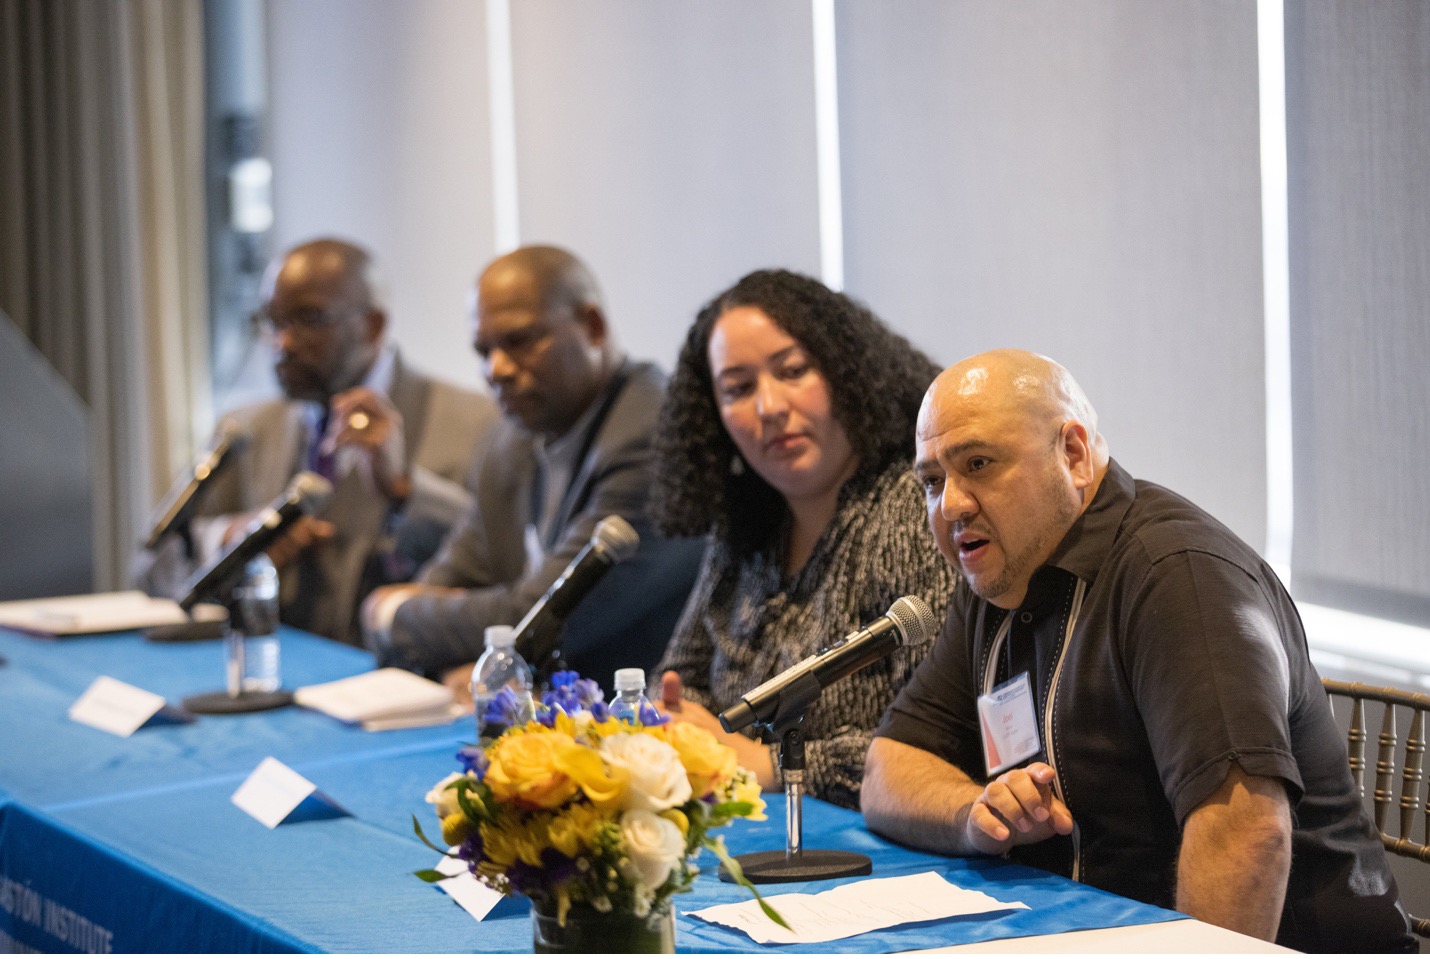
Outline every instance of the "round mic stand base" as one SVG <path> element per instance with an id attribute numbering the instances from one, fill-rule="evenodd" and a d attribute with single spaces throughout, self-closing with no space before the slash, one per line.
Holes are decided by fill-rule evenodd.
<path id="1" fill-rule="evenodd" d="M 836 850 L 805 849 L 791 856 L 783 849 L 734 856 L 746 879 L 755 884 L 771 884 L 866 876 L 872 874 L 872 863 L 869 857 L 861 854 Z M 734 881 L 723 865 L 719 871 L 719 878 L 727 883 Z"/>
<path id="2" fill-rule="evenodd" d="M 293 704 L 294 700 L 292 693 L 280 690 L 272 692 L 247 691 L 234 696 L 225 691 L 219 691 L 189 696 L 182 701 L 183 708 L 190 713 L 213 715 L 250 713 L 282 708 Z"/>

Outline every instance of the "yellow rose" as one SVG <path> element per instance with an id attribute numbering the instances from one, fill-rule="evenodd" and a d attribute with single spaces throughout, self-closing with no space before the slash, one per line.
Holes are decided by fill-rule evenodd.
<path id="1" fill-rule="evenodd" d="M 597 751 L 589 747 L 574 743 L 559 750 L 556 758 L 557 768 L 577 784 L 591 802 L 603 809 L 611 809 L 618 803 L 625 791 L 630 777 L 625 769 L 608 765 Z"/>
<path id="2" fill-rule="evenodd" d="M 734 750 L 718 741 L 712 733 L 690 723 L 673 722 L 667 725 L 664 738 L 677 752 L 684 767 L 695 797 L 703 797 L 721 788 L 734 777 L 738 768 Z"/>
<path id="3" fill-rule="evenodd" d="M 550 809 L 558 807 L 577 792 L 577 784 L 558 767 L 558 757 L 562 750 L 576 745 L 569 735 L 543 730 L 539 732 L 526 732 L 502 737 L 492 747 L 489 754 L 490 764 L 484 779 L 498 802 L 512 802 L 527 809 Z"/>

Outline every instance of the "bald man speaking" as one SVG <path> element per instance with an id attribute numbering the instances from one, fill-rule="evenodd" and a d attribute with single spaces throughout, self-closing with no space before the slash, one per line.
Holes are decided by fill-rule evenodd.
<path id="1" fill-rule="evenodd" d="M 1271 569 L 1228 529 L 1178 494 L 1130 476 L 1108 454 L 1093 408 L 1068 372 L 1050 359 L 1003 349 L 973 357 L 946 370 L 929 389 L 917 425 L 917 469 L 926 493 L 930 526 L 943 556 L 962 575 L 936 646 L 891 707 L 870 748 L 861 802 L 869 827 L 904 843 L 955 855 L 1001 855 L 1237 931 L 1306 951 L 1402 951 L 1415 948 L 1377 832 L 1364 812 L 1294 606 Z"/>

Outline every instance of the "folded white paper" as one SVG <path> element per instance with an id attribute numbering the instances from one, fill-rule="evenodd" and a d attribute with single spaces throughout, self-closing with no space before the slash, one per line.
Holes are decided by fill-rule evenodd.
<path id="1" fill-rule="evenodd" d="M 722 905 L 686 914 L 742 931 L 760 944 L 784 944 L 826 942 L 909 923 L 1013 909 L 1028 909 L 1022 902 L 1002 902 L 980 892 L 960 888 L 933 871 L 908 876 L 857 881 L 817 894 L 785 894 L 765 898 L 793 928 L 788 931 L 765 916 L 755 900 Z"/>
<path id="2" fill-rule="evenodd" d="M 460 906 L 479 922 L 501 901 L 502 895 L 479 881 L 470 873 L 465 862 L 453 855 L 443 857 L 434 869 L 448 878 L 435 883 Z"/>
<path id="3" fill-rule="evenodd" d="M 186 622 L 190 618 L 174 600 L 153 598 L 139 591 L 119 592 L 5 602 L 0 604 L 0 626 L 51 636 L 64 636 L 138 629 L 153 626 Z"/>
<path id="4" fill-rule="evenodd" d="M 379 725 L 386 724 L 387 728 L 402 728 L 400 724 L 423 725 L 449 721 L 464 711 L 459 707 L 454 714 L 451 692 L 443 685 L 398 668 L 386 668 L 340 680 L 299 688 L 295 693 L 295 701 L 300 705 L 320 711 L 344 722 Z"/>
<path id="5" fill-rule="evenodd" d="M 276 828 L 310 797 L 337 813 L 343 812 L 342 807 L 329 797 L 317 791 L 316 785 L 272 756 L 263 760 L 231 797 L 232 803 L 269 828 Z"/>
<path id="6" fill-rule="evenodd" d="M 182 714 L 168 707 L 164 697 L 107 676 L 99 676 L 69 709 L 68 714 L 72 720 L 123 737 L 129 736 L 158 714 L 166 713 L 178 719 Z"/>

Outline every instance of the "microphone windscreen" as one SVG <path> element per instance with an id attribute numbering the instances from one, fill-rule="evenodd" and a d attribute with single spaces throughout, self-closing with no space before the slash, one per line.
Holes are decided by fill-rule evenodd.
<path id="1" fill-rule="evenodd" d="M 886 615 L 897 627 L 905 644 L 921 643 L 933 637 L 938 628 L 935 616 L 926 601 L 917 596 L 905 596 L 894 601 Z"/>
<path id="2" fill-rule="evenodd" d="M 631 557 L 636 551 L 639 545 L 639 536 L 630 524 L 617 514 L 603 518 L 596 526 L 591 541 L 594 549 L 613 563 L 621 562 Z"/>
<path id="3" fill-rule="evenodd" d="M 327 479 L 313 472 L 304 471 L 297 474 L 291 481 L 286 494 L 288 500 L 297 504 L 305 515 L 312 516 L 322 511 L 333 493 L 333 486 Z"/>

